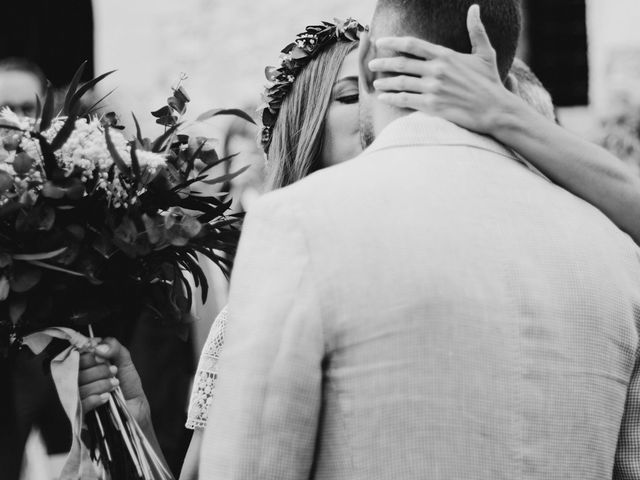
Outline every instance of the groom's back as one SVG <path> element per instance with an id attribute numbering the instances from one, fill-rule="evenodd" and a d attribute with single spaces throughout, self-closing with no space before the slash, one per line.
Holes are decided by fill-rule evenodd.
<path id="1" fill-rule="evenodd" d="M 637 247 L 597 210 L 524 168 L 495 143 L 437 119 L 415 114 L 392 124 L 370 150 L 354 161 L 320 173 L 282 193 L 280 199 L 299 210 L 323 321 L 325 352 L 322 414 L 315 461 L 317 478 L 470 478 L 487 479 L 550 478 L 603 479 L 611 475 L 619 432 L 636 355 L 638 335 L 634 315 L 640 305 L 640 272 Z"/>

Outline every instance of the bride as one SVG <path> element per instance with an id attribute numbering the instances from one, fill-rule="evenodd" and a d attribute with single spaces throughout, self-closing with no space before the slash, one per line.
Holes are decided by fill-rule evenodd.
<path id="1" fill-rule="evenodd" d="M 463 127 L 492 136 L 513 149 L 549 178 L 599 208 L 639 243 L 640 182 L 623 163 L 598 147 L 572 135 L 554 122 L 550 97 L 524 65 L 516 64 L 507 83 L 515 94 L 506 89 L 499 77 L 494 54 L 476 7 L 471 7 L 468 21 L 474 52 L 470 55 L 457 53 L 421 40 L 406 38 L 386 38 L 376 40 L 379 48 L 397 52 L 397 56 L 372 61 L 369 67 L 373 72 L 394 72 L 398 75 L 381 75 L 375 84 L 381 99 L 393 105 L 418 110 L 442 117 Z M 361 150 L 358 114 L 358 94 L 357 39 L 362 26 L 350 19 L 343 24 L 309 27 L 297 37 L 295 55 L 284 55 L 279 68 L 266 69 L 273 86 L 265 92 L 266 106 L 262 113 L 263 128 L 261 142 L 268 159 L 270 187 L 274 189 L 287 186 L 318 170 L 355 157 Z M 119 380 L 132 411 L 151 439 L 155 438 L 144 393 L 128 352 L 114 339 L 106 339 L 94 354 L 86 354 L 81 357 L 80 390 L 85 413 L 105 402 L 105 395 Z M 194 433 L 180 478 L 196 478 L 200 444 L 217 377 L 216 363 L 223 345 L 227 314 L 225 308 L 214 322 L 202 354 L 194 383 L 187 425 Z M 112 369 L 105 367 L 102 358 L 114 364 Z"/>

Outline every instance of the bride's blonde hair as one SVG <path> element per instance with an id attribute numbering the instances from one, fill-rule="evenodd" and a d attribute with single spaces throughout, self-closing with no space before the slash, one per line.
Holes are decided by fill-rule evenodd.
<path id="1" fill-rule="evenodd" d="M 267 188 L 277 189 L 291 184 L 303 178 L 314 171 L 324 167 L 319 163 L 324 137 L 325 119 L 331 100 L 332 90 L 345 57 L 359 44 L 356 42 L 337 42 L 312 59 L 296 79 L 291 91 L 283 101 L 277 120 L 273 128 L 272 138 L 268 153 L 267 167 L 268 175 Z"/>

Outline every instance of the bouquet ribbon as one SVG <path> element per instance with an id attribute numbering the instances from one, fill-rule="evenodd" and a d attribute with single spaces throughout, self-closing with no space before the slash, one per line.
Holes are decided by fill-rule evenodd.
<path id="1" fill-rule="evenodd" d="M 46 348 L 53 339 L 62 339 L 69 342 L 69 346 L 52 360 L 51 365 L 52 376 L 60 401 L 72 427 L 72 445 L 59 478 L 63 480 L 97 480 L 101 478 L 95 468 L 90 456 L 89 450 L 82 440 L 81 435 L 83 424 L 83 415 L 78 382 L 80 352 L 92 344 L 92 340 L 69 328 L 54 327 L 26 336 L 23 340 L 23 344 L 29 347 L 35 355 L 39 355 Z"/>

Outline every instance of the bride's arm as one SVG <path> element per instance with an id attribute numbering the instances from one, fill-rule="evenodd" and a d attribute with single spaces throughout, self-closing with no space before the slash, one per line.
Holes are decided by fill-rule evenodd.
<path id="1" fill-rule="evenodd" d="M 442 117 L 467 129 L 490 135 L 519 153 L 552 180 L 597 207 L 640 245 L 640 179 L 621 161 L 603 149 L 571 133 L 544 117 L 518 97 L 506 89 L 499 77 L 495 54 L 480 19 L 478 7 L 474 6 L 469 11 L 468 25 L 474 54 L 466 55 L 414 38 L 387 38 L 376 41 L 380 50 L 389 52 L 390 57 L 373 60 L 370 65 L 371 70 L 377 72 L 396 72 L 402 75 L 377 79 L 375 85 L 380 92 L 379 99 L 392 105 L 419 110 Z M 420 59 L 407 58 L 407 54 Z"/>
<path id="2" fill-rule="evenodd" d="M 640 245 L 640 180 L 627 165 L 602 148 L 575 135 L 542 116 L 523 102 L 517 98 L 506 100 L 493 114 L 495 119 L 492 127 L 487 133 L 515 150 L 528 160 L 553 181 L 561 185 L 598 208 Z"/>
<path id="3" fill-rule="evenodd" d="M 217 363 L 223 346 L 227 320 L 227 309 L 225 306 L 213 323 L 200 356 L 190 400 L 186 427 L 194 431 L 183 465 L 180 475 L 180 480 L 196 480 L 198 476 L 198 467 L 200 455 L 200 451 L 203 435 L 203 430 L 206 425 L 208 416 L 208 409 L 213 399 L 213 394 L 217 377 Z"/>

